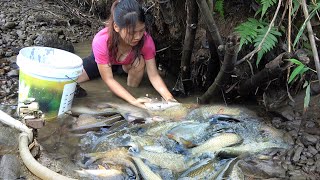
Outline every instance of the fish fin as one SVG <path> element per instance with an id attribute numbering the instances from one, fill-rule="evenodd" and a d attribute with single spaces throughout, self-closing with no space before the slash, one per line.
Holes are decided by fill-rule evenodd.
<path id="1" fill-rule="evenodd" d="M 230 122 L 238 122 L 236 123 L 240 122 L 240 120 L 235 118 L 231 116 L 225 115 L 218 117 L 218 121 L 219 120 Z"/>
<path id="2" fill-rule="evenodd" d="M 163 117 L 159 116 L 156 116 L 152 117 L 152 120 L 156 122 L 161 122 L 165 120 Z"/>
<path id="3" fill-rule="evenodd" d="M 121 113 L 121 114 L 125 120 L 126 120 L 131 123 L 132 122 L 133 122 L 138 119 L 136 116 L 131 115 L 131 113 Z"/>
<path id="4" fill-rule="evenodd" d="M 235 122 L 239 122 L 241 121 L 229 115 L 223 114 L 216 114 L 212 116 L 209 119 L 210 124 L 217 124 L 218 121 Z"/>
<path id="5" fill-rule="evenodd" d="M 180 137 L 180 141 L 185 147 L 190 148 L 197 146 L 190 141 L 183 139 L 185 138 Z"/>
<path id="6" fill-rule="evenodd" d="M 106 168 L 104 166 L 100 165 L 98 165 L 98 169 L 102 170 L 106 170 Z"/>
<path id="7" fill-rule="evenodd" d="M 131 123 L 136 124 L 142 124 L 147 122 L 147 120 L 142 118 L 138 119 L 136 119 L 131 122 Z"/>
<path id="8" fill-rule="evenodd" d="M 174 139 L 174 135 L 169 133 L 166 134 L 169 139 Z"/>
<path id="9" fill-rule="evenodd" d="M 133 156 L 138 156 L 139 153 L 142 148 L 143 150 L 143 147 L 139 144 L 135 144 L 129 148 L 128 149 L 128 154 L 132 155 Z"/>
<path id="10" fill-rule="evenodd" d="M 83 169 L 81 170 L 73 170 L 76 172 L 80 175 L 84 175 L 89 174 Z"/>

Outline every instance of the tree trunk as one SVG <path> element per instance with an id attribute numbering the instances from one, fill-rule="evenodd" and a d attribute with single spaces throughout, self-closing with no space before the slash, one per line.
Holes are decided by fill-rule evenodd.
<path id="1" fill-rule="evenodd" d="M 228 37 L 227 43 L 225 46 L 225 53 L 224 60 L 222 64 L 221 68 L 214 82 L 202 96 L 198 99 L 198 103 L 202 104 L 206 104 L 211 102 L 211 100 L 215 95 L 220 94 L 221 90 L 223 93 L 224 89 L 224 85 L 228 82 L 230 77 L 233 72 L 235 63 L 236 62 L 239 48 L 239 39 L 236 35 L 232 35 Z"/>
<path id="2" fill-rule="evenodd" d="M 198 19 L 198 8 L 196 5 L 196 0 L 186 0 L 187 10 L 187 21 L 186 30 L 183 49 L 181 63 L 181 78 L 183 85 L 185 93 L 189 91 L 191 88 L 192 83 L 190 77 L 191 77 L 190 70 L 191 55 L 192 55 L 194 44 L 196 34 Z"/>
<path id="3" fill-rule="evenodd" d="M 208 6 L 208 5 L 205 0 L 196 0 L 196 1 L 203 16 L 204 21 L 205 21 L 211 36 L 213 40 L 216 47 L 218 47 L 223 44 L 220 34 L 213 17 Z"/>
<path id="4" fill-rule="evenodd" d="M 208 42 L 210 54 L 210 58 L 207 67 L 207 71 L 205 75 L 206 78 L 205 81 L 204 87 L 207 89 L 214 81 L 220 69 L 220 60 L 223 60 L 222 57 L 219 57 L 218 50 L 214 43 L 214 41 L 208 30 L 208 28 L 206 28 L 206 37 Z M 207 0 L 207 3 L 209 7 L 210 12 L 212 13 L 213 11 L 213 1 L 211 0 Z"/>
<path id="5" fill-rule="evenodd" d="M 220 58 L 217 49 L 217 48 L 215 45 L 207 29 L 206 34 L 207 38 L 209 47 L 210 54 L 210 58 L 208 62 L 207 69 L 207 73 L 206 71 L 205 78 L 206 76 L 204 87 L 207 88 L 213 83 L 215 79 L 219 72 L 221 64 L 219 60 L 223 58 L 221 56 Z"/>

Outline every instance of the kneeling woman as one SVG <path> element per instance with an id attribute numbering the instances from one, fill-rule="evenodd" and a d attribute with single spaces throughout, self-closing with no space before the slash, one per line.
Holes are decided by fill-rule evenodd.
<path id="1" fill-rule="evenodd" d="M 145 66 L 150 81 L 159 94 L 167 101 L 175 100 L 158 73 L 155 60 L 155 46 L 151 36 L 145 31 L 145 14 L 140 4 L 135 0 L 118 0 L 113 3 L 111 10 L 111 15 L 106 27 L 97 33 L 94 38 L 92 44 L 93 56 L 83 59 L 84 71 L 77 81 L 79 82 L 83 82 L 100 76 L 112 92 L 129 103 L 138 107 L 145 108 L 144 102 L 141 100 L 134 97 L 120 84 L 113 78 L 113 70 L 120 67 L 128 74 L 127 85 L 131 87 L 138 87 L 143 77 Z"/>

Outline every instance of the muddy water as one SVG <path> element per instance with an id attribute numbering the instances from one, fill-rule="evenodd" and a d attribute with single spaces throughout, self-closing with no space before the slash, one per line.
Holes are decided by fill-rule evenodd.
<path id="1" fill-rule="evenodd" d="M 80 84 L 87 92 L 89 96 L 81 98 L 74 99 L 74 104 L 90 102 L 99 102 L 103 101 L 110 102 L 124 102 L 118 98 L 114 95 L 112 93 L 100 78 L 93 80 Z M 121 84 L 135 97 L 139 97 L 148 96 L 154 98 L 161 98 L 152 86 L 148 78 L 146 72 L 139 88 L 134 88 L 126 86 L 126 77 L 124 76 L 118 77 L 120 76 L 115 76 L 115 79 Z M 82 43 L 75 44 L 75 53 L 82 58 L 88 56 L 91 52 L 91 41 L 86 41 Z M 176 78 L 167 74 L 161 74 L 164 81 L 168 87 L 168 89 L 173 89 Z M 196 102 L 196 96 L 181 99 L 177 98 L 180 102 Z"/>
<path id="2" fill-rule="evenodd" d="M 84 164 L 79 163 L 85 150 L 84 147 L 92 146 L 91 142 L 98 141 L 98 136 L 91 132 L 86 134 L 86 139 L 91 139 L 88 141 L 84 141 L 84 138 L 70 133 L 69 130 L 74 122 L 76 121 L 76 118 L 71 116 L 66 115 L 59 118 L 55 121 L 46 123 L 45 127 L 39 130 L 38 135 L 38 140 L 43 149 L 42 153 L 46 155 L 47 158 L 38 159 L 40 163 L 44 164 L 53 170 L 70 177 L 78 177 L 73 170 L 82 169 Z M 124 103 L 124 101 L 115 96 L 108 88 L 100 78 L 86 82 L 80 84 L 82 88 L 86 89 L 88 96 L 74 99 L 73 105 L 78 106 L 84 106 L 90 104 L 97 104 L 105 102 L 109 102 Z M 144 78 L 139 88 L 131 88 L 126 86 L 126 77 L 122 76 L 115 76 L 116 80 L 121 84 L 136 97 L 148 96 L 154 98 L 161 98 L 154 89 L 146 76 Z M 91 42 L 90 41 L 75 45 L 76 53 L 82 58 L 91 53 Z M 174 86 L 175 78 L 168 76 L 163 76 L 163 78 L 170 90 Z M 190 97 L 181 99 L 177 98 L 182 103 L 196 103 L 196 95 Z M 246 128 L 256 130 L 256 126 L 250 127 L 250 123 L 247 123 Z M 250 134 L 244 136 L 249 137 Z M 107 144 L 111 142 L 103 142 Z M 87 145 L 83 144 L 85 143 L 90 143 Z M 67 166 L 69 168 L 63 168 Z"/>
<path id="3" fill-rule="evenodd" d="M 87 97 L 75 98 L 74 97 L 73 104 L 78 106 L 95 103 L 110 102 L 119 102 L 123 103 L 124 101 L 119 98 L 112 93 L 102 80 L 101 78 L 97 78 L 80 84 L 81 87 L 87 91 Z M 137 88 L 128 87 L 126 84 L 126 76 L 115 76 L 116 80 L 126 88 L 133 96 L 137 97 L 141 97 L 146 96 L 154 98 L 161 98 L 152 86 L 146 74 L 145 75 L 139 87 Z M 39 131 L 39 136 L 40 140 L 46 140 L 46 137 L 50 137 L 50 135 L 64 135 L 63 132 L 64 130 L 62 126 L 68 127 L 73 119 L 69 117 L 62 117 L 56 121 L 50 122 L 46 124 L 46 126 Z M 85 41 L 81 43 L 74 44 L 75 48 L 75 53 L 82 58 L 88 56 L 91 52 L 91 41 Z M 167 75 L 162 75 L 163 79 L 167 85 L 169 89 L 173 88 L 175 80 L 175 78 L 171 76 Z M 192 96 L 187 98 L 177 98 L 180 102 L 191 103 L 196 103 L 196 96 Z M 49 149 L 53 150 L 57 148 L 54 141 L 49 143 L 46 143 Z M 51 138 L 57 141 L 64 138 Z M 61 134 L 57 133 L 61 132 Z M 64 122 L 69 121 L 71 122 Z"/>
<path id="4" fill-rule="evenodd" d="M 56 120 L 51 122 L 47 122 L 45 126 L 38 131 L 38 141 L 41 145 L 43 149 L 43 153 L 48 154 L 49 158 L 52 163 L 47 162 L 47 160 L 43 163 L 41 158 L 39 162 L 49 165 L 52 170 L 59 171 L 59 166 L 50 166 L 50 164 L 63 164 L 67 163 L 71 164 L 76 161 L 78 155 L 81 150 L 79 146 L 80 138 L 72 135 L 68 130 L 72 125 L 76 118 L 69 116 L 61 116 Z M 114 95 L 100 78 L 99 78 L 79 84 L 80 86 L 86 90 L 88 95 L 86 97 L 74 98 L 73 105 L 81 106 L 84 105 L 97 103 L 110 102 L 122 103 L 125 102 Z M 154 98 L 161 98 L 157 92 L 154 89 L 149 81 L 146 74 L 143 79 L 139 88 L 131 88 L 126 85 L 126 76 L 115 76 L 116 80 L 126 88 L 133 96 L 138 97 L 148 96 Z M 88 56 L 91 52 L 91 41 L 86 41 L 82 43 L 75 44 L 75 53 L 82 58 Z M 173 88 L 175 80 L 175 78 L 168 75 L 162 76 L 169 89 Z M 196 103 L 196 99 L 195 96 L 181 99 L 177 98 L 180 102 Z M 66 175 L 72 176 L 74 173 L 72 169 L 69 169 L 69 173 L 65 168 L 64 170 Z M 74 164 L 75 165 L 70 166 L 76 169 L 81 169 Z"/>

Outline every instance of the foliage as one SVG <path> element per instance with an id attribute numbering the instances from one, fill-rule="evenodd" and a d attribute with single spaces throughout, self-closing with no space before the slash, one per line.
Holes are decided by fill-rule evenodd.
<path id="1" fill-rule="evenodd" d="M 268 8 L 274 5 L 277 1 L 278 0 L 261 0 L 262 8 L 261 14 L 261 18 L 263 18 L 263 17 L 267 11 Z"/>
<path id="2" fill-rule="evenodd" d="M 250 18 L 245 22 L 236 27 L 235 30 L 240 36 L 240 48 L 244 45 L 254 43 L 254 47 L 256 47 L 257 48 L 266 34 L 268 30 L 268 23 L 264 22 L 265 21 L 254 19 L 255 18 Z M 261 49 L 258 53 L 256 64 L 258 65 L 261 59 L 265 53 L 269 51 L 275 47 L 278 41 L 277 36 L 281 36 L 281 33 L 274 27 L 272 27 L 270 32 L 268 33 L 264 42 L 261 47 Z"/>
<path id="3" fill-rule="evenodd" d="M 305 83 L 304 87 L 307 86 L 304 100 L 304 112 L 306 112 L 309 106 L 310 102 L 310 94 L 311 96 L 310 91 L 310 83 L 307 81 L 305 81 Z"/>
<path id="4" fill-rule="evenodd" d="M 215 6 L 214 10 L 218 12 L 220 15 L 220 16 L 224 17 L 224 0 L 218 0 L 215 2 Z"/>
<path id="5" fill-rule="evenodd" d="M 278 39 L 281 35 L 277 27 L 271 27 L 273 24 L 269 24 L 270 22 L 273 23 L 266 14 L 268 13 L 269 9 L 280 1 L 274 0 L 256 0 L 256 2 L 260 4 L 260 8 L 256 12 L 255 16 L 260 14 L 260 18 L 250 18 L 245 22 L 236 27 L 235 30 L 240 36 L 240 48 L 245 45 L 253 44 L 256 50 L 258 50 L 256 64 L 258 65 L 264 54 L 270 51 L 277 45 Z M 309 16 L 300 27 L 299 31 L 294 29 L 289 29 L 292 31 L 290 35 L 288 35 L 289 39 L 292 35 L 296 35 L 292 47 L 295 48 L 300 41 L 303 43 L 298 45 L 305 49 L 312 49 L 305 46 L 312 46 L 305 41 L 309 40 L 303 36 L 303 33 L 307 23 L 312 18 L 319 12 L 320 6 L 319 1 L 312 1 L 312 3 L 308 6 L 309 10 Z M 290 75 L 287 84 L 293 84 L 299 77 L 304 79 L 304 75 L 308 70 L 315 72 L 316 71 L 308 67 L 301 62 L 295 59 L 290 59 L 290 61 L 296 65 Z M 293 23 L 295 19 L 298 15 L 303 13 L 301 10 L 301 0 L 292 0 L 292 6 L 287 6 L 287 3 L 286 6 L 290 8 L 289 10 L 292 21 L 287 23 Z M 306 111 L 309 105 L 310 101 L 310 80 L 306 80 L 303 88 L 306 88 L 304 103 L 304 111 Z M 281 16 L 280 24 L 287 21 L 283 21 L 284 16 Z M 280 28 L 282 33 L 286 31 L 284 28 Z M 278 28 L 279 27 L 287 27 L 279 24 Z M 297 27 L 297 25 L 293 24 L 292 27 Z M 289 43 L 292 41 L 288 40 L 286 41 Z M 267 31 L 270 26 L 271 30 Z M 284 10 L 288 10 L 285 7 Z M 279 17 L 273 17 L 278 19 Z M 277 16 L 277 14 L 272 15 Z"/>
<path id="6" fill-rule="evenodd" d="M 292 72 L 290 75 L 288 82 L 288 84 L 292 83 L 296 79 L 299 74 L 301 79 L 305 73 L 309 70 L 310 70 L 314 72 L 316 71 L 308 67 L 298 60 L 296 59 L 288 59 L 293 63 L 297 65 L 297 66 Z M 310 83 L 309 81 L 305 81 L 303 88 L 306 88 L 304 102 L 304 112 L 306 112 L 309 106 L 310 102 Z"/>
<path id="7" fill-rule="evenodd" d="M 258 35 L 258 28 L 264 27 L 265 23 L 265 22 L 257 20 L 253 18 L 249 18 L 248 21 L 245 22 L 240 24 L 240 25 L 235 28 L 235 30 L 240 36 L 240 48 L 239 46 L 240 50 L 244 44 L 245 45 L 253 42 L 253 41 Z"/>
<path id="8" fill-rule="evenodd" d="M 291 62 L 297 65 L 297 66 L 292 72 L 290 75 L 288 82 L 288 84 L 292 83 L 295 78 L 296 80 L 296 78 L 299 74 L 301 78 L 303 74 L 310 69 L 310 68 L 304 65 L 303 63 L 296 59 L 290 59 Z"/>
<path id="9" fill-rule="evenodd" d="M 299 0 L 292 0 L 292 4 L 293 8 L 292 9 L 291 16 L 295 14 L 298 10 L 300 6 L 300 4 Z"/>
<path id="10" fill-rule="evenodd" d="M 310 20 L 316 13 L 320 8 L 320 3 L 316 3 L 318 4 L 314 5 L 314 8 L 309 15 L 309 16 L 304 22 L 300 28 L 300 29 L 294 41 L 293 46 L 294 48 L 301 37 L 302 34 L 305 28 L 308 21 L 310 21 Z"/>
<path id="11" fill-rule="evenodd" d="M 276 36 L 281 36 L 281 34 L 276 28 L 272 27 L 270 32 L 267 34 L 266 38 L 261 47 L 261 49 L 258 53 L 256 64 L 257 65 L 259 64 L 260 60 L 261 60 L 263 55 L 275 47 L 278 41 L 278 40 Z M 260 29 L 258 29 L 258 35 L 256 39 L 253 41 L 255 42 L 254 46 L 257 47 L 258 47 L 260 43 L 264 37 L 267 32 L 268 28 L 267 26 Z"/>

